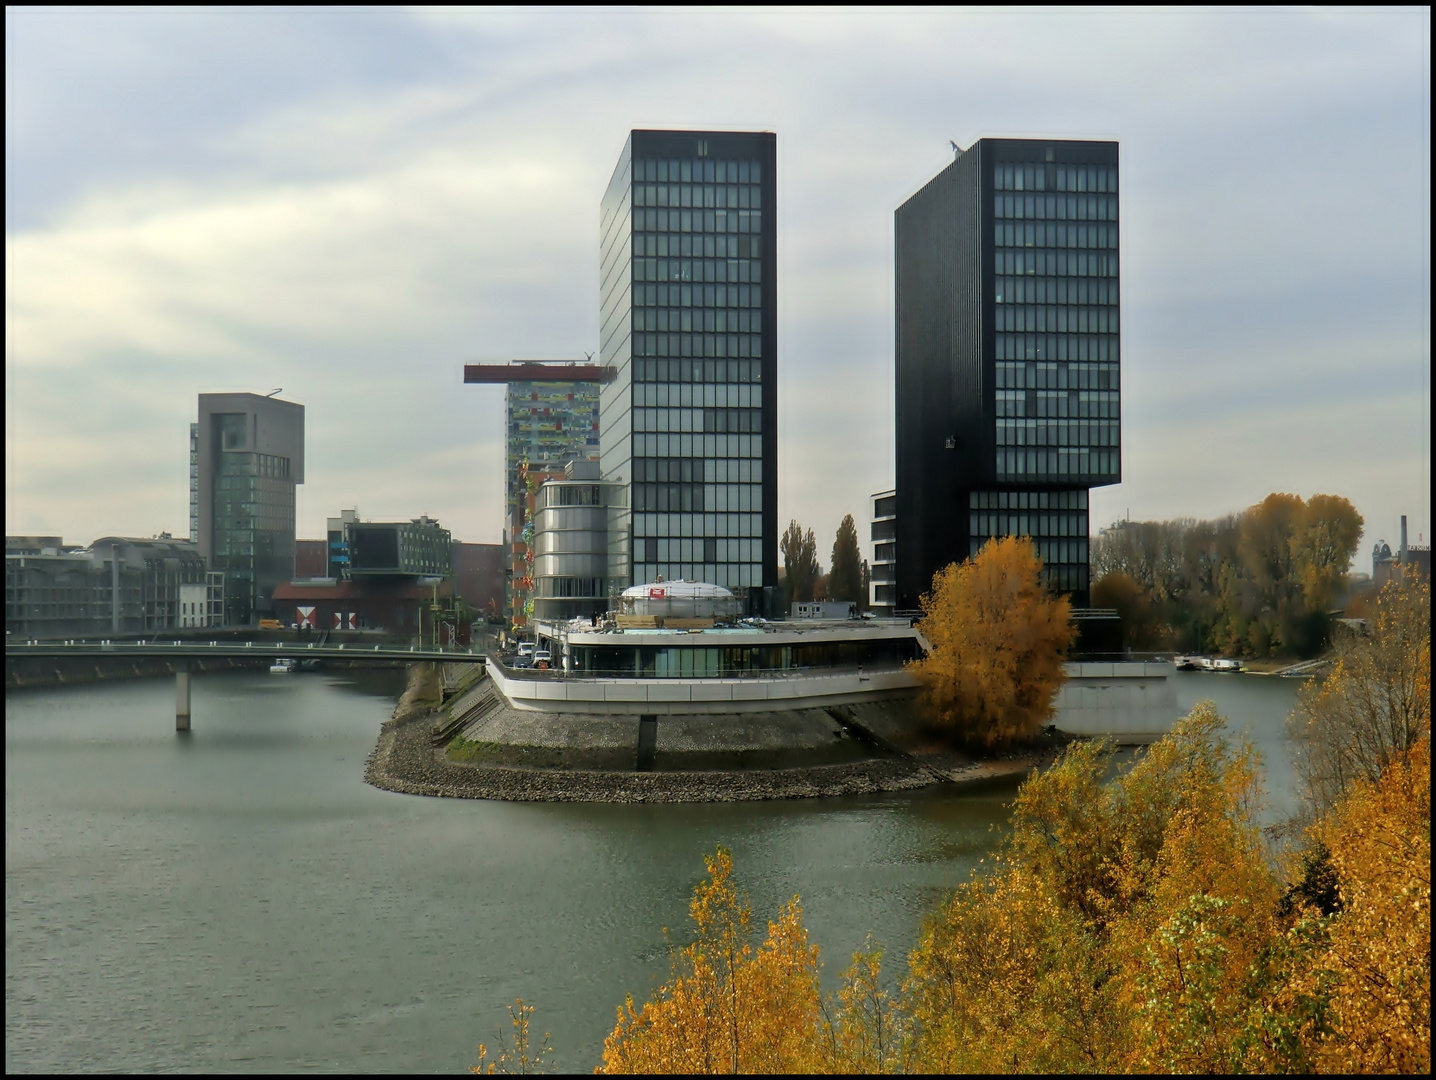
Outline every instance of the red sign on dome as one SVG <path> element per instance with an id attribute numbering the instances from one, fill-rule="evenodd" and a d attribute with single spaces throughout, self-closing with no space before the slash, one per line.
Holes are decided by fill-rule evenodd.
<path id="1" fill-rule="evenodd" d="M 661 587 L 649 587 L 648 594 L 649 599 L 662 599 L 666 597 L 666 589 Z"/>

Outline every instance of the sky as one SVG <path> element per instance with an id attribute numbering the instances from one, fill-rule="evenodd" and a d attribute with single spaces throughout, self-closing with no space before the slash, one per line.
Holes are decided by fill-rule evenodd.
<path id="1" fill-rule="evenodd" d="M 844 513 L 865 524 L 871 493 L 893 486 L 893 210 L 980 136 L 1105 138 L 1121 141 L 1123 483 L 1092 492 L 1092 524 L 1234 513 L 1275 491 L 1346 495 L 1367 521 L 1356 570 L 1407 513 L 1412 542 L 1430 542 L 1430 10 L 934 10 L 6 9 L 6 531 L 84 543 L 103 535 L 187 534 L 187 432 L 201 391 L 273 391 L 307 406 L 306 482 L 298 492 L 298 535 L 320 537 L 326 517 L 353 506 L 369 521 L 433 515 L 465 541 L 501 540 L 503 388 L 462 385 L 463 363 L 577 357 L 598 350 L 598 204 L 630 128 L 771 130 L 777 133 L 779 517 L 814 528 L 823 562 Z"/>

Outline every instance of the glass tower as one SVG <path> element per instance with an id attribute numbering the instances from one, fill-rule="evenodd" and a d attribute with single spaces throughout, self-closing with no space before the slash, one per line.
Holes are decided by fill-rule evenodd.
<path id="1" fill-rule="evenodd" d="M 296 485 L 304 482 L 304 406 L 255 394 L 199 394 L 199 418 L 194 443 L 196 448 L 199 549 L 210 570 L 225 573 L 225 624 L 246 625 L 273 614 L 272 596 L 275 586 L 294 577 Z"/>
<path id="2" fill-rule="evenodd" d="M 938 568 L 976 553 L 989 537 L 1025 534 L 1037 543 L 1048 585 L 1085 605 L 1088 594 L 1088 489 L 1120 481 L 1120 414 L 1118 144 L 1111 142 L 983 139 L 972 146 L 899 208 L 895 216 L 897 288 L 897 607 L 914 609 Z"/>
<path id="3" fill-rule="evenodd" d="M 630 135 L 603 200 L 601 216 L 601 361 L 615 373 L 600 391 L 601 458 L 605 479 L 629 485 L 628 504 L 612 508 L 609 525 L 609 577 L 612 590 L 662 577 L 711 581 L 747 597 L 750 611 L 764 610 L 777 582 L 775 184 L 776 136 L 772 133 L 634 131 Z"/>

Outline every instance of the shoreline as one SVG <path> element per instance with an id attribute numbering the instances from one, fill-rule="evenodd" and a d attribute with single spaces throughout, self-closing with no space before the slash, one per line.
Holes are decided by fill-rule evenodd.
<path id="1" fill-rule="evenodd" d="M 560 767 L 537 767 L 508 762 L 458 762 L 449 758 L 447 745 L 433 746 L 434 719 L 443 712 L 432 705 L 438 674 L 415 667 L 390 719 L 381 726 L 376 743 L 365 763 L 364 782 L 381 790 L 432 797 L 482 799 L 523 802 L 687 803 L 832 797 L 914 789 L 942 784 L 972 784 L 1026 773 L 1049 763 L 1053 755 L 1050 747 L 981 761 L 952 752 L 914 753 L 867 733 L 874 743 L 872 755 L 855 761 L 782 767 L 705 769 L 582 767 L 595 761 L 607 766 L 612 755 L 595 746 L 592 757 Z"/>

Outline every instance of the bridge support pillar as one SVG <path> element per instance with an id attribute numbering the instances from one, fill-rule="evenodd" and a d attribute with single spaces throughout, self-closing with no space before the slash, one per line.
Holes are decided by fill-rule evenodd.
<path id="1" fill-rule="evenodd" d="M 185 660 L 180 660 L 175 663 L 176 685 L 176 732 L 187 732 L 191 731 L 191 673 Z"/>

